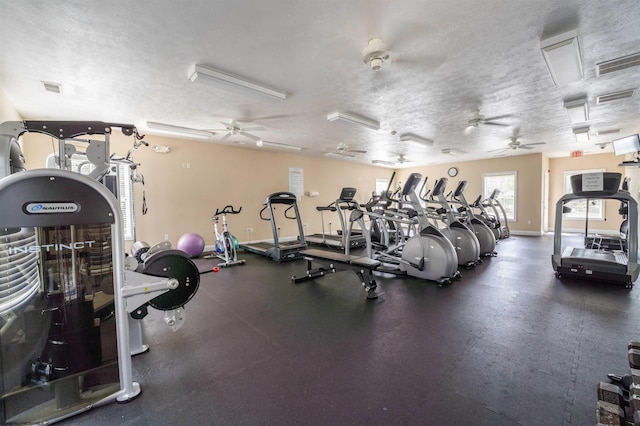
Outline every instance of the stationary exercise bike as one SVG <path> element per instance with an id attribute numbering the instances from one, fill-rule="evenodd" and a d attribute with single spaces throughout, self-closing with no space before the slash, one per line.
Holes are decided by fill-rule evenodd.
<path id="1" fill-rule="evenodd" d="M 224 262 L 218 264 L 218 267 L 227 267 L 246 263 L 244 259 L 238 259 L 237 256 L 238 240 L 229 232 L 226 220 L 226 214 L 239 214 L 243 208 L 241 207 L 236 211 L 231 205 L 227 205 L 221 210 L 216 209 L 216 211 L 212 219 L 214 230 L 216 237 L 216 241 L 214 245 L 214 251 L 212 254 L 205 256 L 206 259 L 210 259 L 216 257 L 224 261 Z M 218 228 L 219 216 L 222 216 L 222 233 L 220 233 Z"/>

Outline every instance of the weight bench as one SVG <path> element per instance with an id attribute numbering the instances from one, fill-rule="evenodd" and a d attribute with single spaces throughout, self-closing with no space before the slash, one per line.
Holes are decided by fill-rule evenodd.
<path id="1" fill-rule="evenodd" d="M 325 276 L 328 273 L 334 273 L 346 270 L 353 270 L 359 278 L 367 293 L 367 299 L 374 299 L 378 297 L 376 291 L 377 285 L 371 273 L 374 270 L 381 264 L 381 262 L 370 258 L 344 254 L 326 250 L 314 249 L 301 250 L 300 254 L 307 262 L 307 268 L 306 275 L 291 278 L 292 283 L 297 283 Z M 322 265 L 315 269 L 312 267 L 314 261 Z"/>

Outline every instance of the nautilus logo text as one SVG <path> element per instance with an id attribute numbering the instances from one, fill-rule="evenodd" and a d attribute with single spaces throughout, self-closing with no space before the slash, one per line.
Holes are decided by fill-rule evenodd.
<path id="1" fill-rule="evenodd" d="M 79 211 L 79 206 L 75 203 L 28 203 L 25 208 L 26 212 L 32 214 L 59 213 L 71 213 Z"/>

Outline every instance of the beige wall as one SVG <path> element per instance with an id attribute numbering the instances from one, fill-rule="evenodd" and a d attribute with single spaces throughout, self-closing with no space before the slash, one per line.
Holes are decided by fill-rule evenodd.
<path id="1" fill-rule="evenodd" d="M 429 177 L 428 185 L 432 187 L 436 179 L 447 175 L 447 170 L 454 165 L 459 171 L 457 176 L 449 179 L 448 190 L 453 190 L 459 181 L 466 180 L 468 184 L 465 192 L 465 196 L 469 202 L 473 202 L 482 192 L 483 173 L 508 172 L 512 171 L 516 172 L 517 191 L 516 220 L 509 223 L 511 230 L 526 234 L 538 235 L 542 233 L 542 222 L 543 172 L 545 161 L 541 154 L 531 154 L 522 156 L 504 157 L 485 160 L 462 162 L 455 162 L 425 167 L 402 170 L 398 175 L 403 182 L 407 175 L 412 172 L 418 172 Z"/>
<path id="2" fill-rule="evenodd" d="M 0 123 L 8 121 L 18 121 L 22 119 L 17 111 L 11 102 L 2 89 L 0 89 Z"/>

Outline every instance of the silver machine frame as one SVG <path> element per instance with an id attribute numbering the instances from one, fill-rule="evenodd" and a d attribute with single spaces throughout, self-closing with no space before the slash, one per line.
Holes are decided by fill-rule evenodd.
<path id="1" fill-rule="evenodd" d="M 45 180 L 52 182 L 72 182 L 92 197 L 103 200 L 110 211 L 104 213 L 111 217 L 111 229 L 115 323 L 119 384 L 118 390 L 98 400 L 84 399 L 78 394 L 77 402 L 53 413 L 33 412 L 22 414 L 12 419 L 0 418 L 0 423 L 23 422 L 48 424 L 60 421 L 93 408 L 115 401 L 123 403 L 131 401 L 141 393 L 141 385 L 133 380 L 131 355 L 146 351 L 148 346 L 142 344 L 141 321 L 132 317 L 134 311 L 158 296 L 178 287 L 179 280 L 142 274 L 126 267 L 123 223 L 118 200 L 107 188 L 95 179 L 109 170 L 109 137 L 112 128 L 121 128 L 124 134 L 138 136 L 135 127 L 131 125 L 97 122 L 25 122 L 6 122 L 0 125 L 0 211 L 12 211 L 1 215 L 0 226 L 5 227 L 39 226 L 48 227 L 43 221 L 50 220 L 42 215 L 36 219 L 30 219 L 26 212 L 18 212 L 15 201 L 16 188 L 28 187 L 31 182 L 36 183 Z M 64 139 L 76 137 L 81 134 L 103 135 L 105 140 L 88 149 L 93 157 L 101 159 L 102 164 L 97 166 L 91 177 L 66 170 L 54 169 L 38 169 L 16 172 L 9 159 L 11 148 L 22 134 L 30 131 L 44 133 L 60 140 L 60 154 L 64 153 Z M 173 331 L 177 329 L 185 318 L 181 308 L 165 314 L 165 321 Z M 25 217 L 25 223 L 5 223 L 13 217 Z M 24 203 L 34 201 L 31 194 L 24 194 Z M 73 194 L 69 192 L 67 201 L 73 201 Z M 5 404 L 4 396 L 0 394 L 0 404 Z M 7 201 L 8 195 L 13 197 L 11 201 Z"/>

